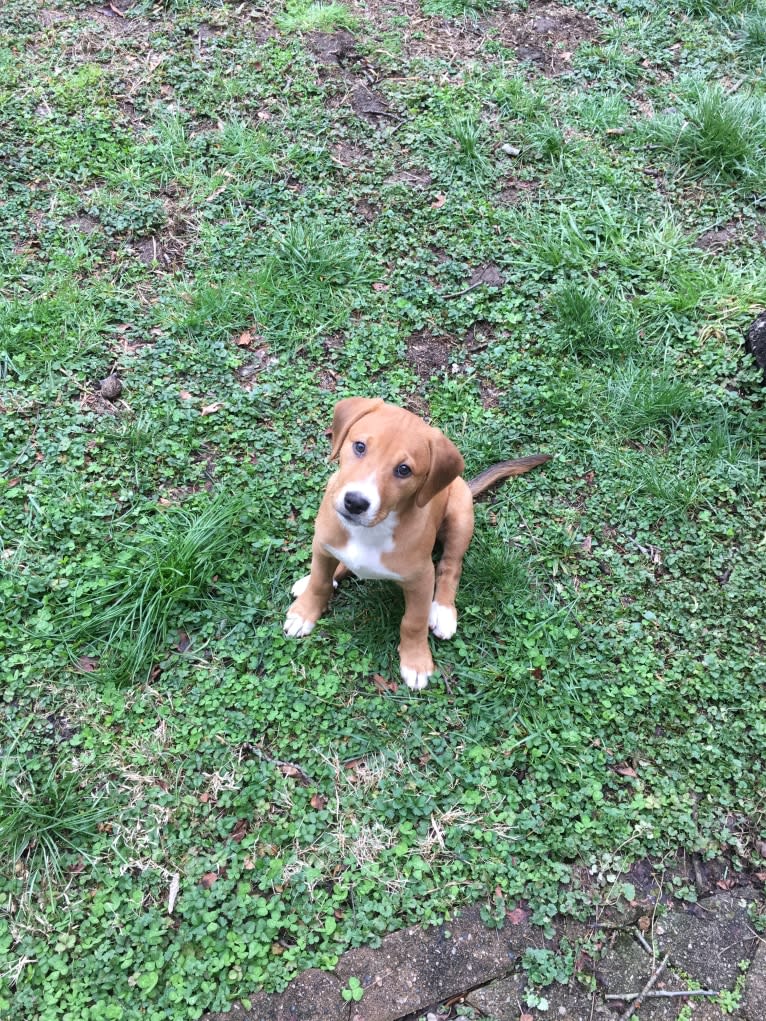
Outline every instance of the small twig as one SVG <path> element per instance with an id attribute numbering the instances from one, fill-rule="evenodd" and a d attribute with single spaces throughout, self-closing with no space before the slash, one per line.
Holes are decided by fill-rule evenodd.
<path id="1" fill-rule="evenodd" d="M 656 998 L 708 997 L 716 997 L 720 995 L 720 991 L 710 990 L 652 990 L 639 994 L 632 993 L 616 994 L 609 994 L 605 995 L 605 1000 L 621 1000 L 625 1001 Z M 624 1015 L 625 1018 L 630 1015 Z"/>
<path id="2" fill-rule="evenodd" d="M 483 279 L 472 284 L 460 291 L 448 294 L 440 295 L 445 299 L 454 299 L 464 295 L 480 287 L 484 283 Z"/>
<path id="3" fill-rule="evenodd" d="M 644 987 L 634 1000 L 630 1007 L 620 1016 L 622 1021 L 628 1021 L 633 1015 L 640 1004 L 642 999 L 650 991 L 657 981 L 669 962 L 670 955 L 666 955 L 660 964 L 651 976 Z"/>
<path id="4" fill-rule="evenodd" d="M 275 766 L 280 770 L 287 769 L 294 771 L 292 774 L 282 774 L 285 775 L 296 775 L 304 785 L 311 785 L 313 782 L 312 778 L 299 766 L 292 762 L 275 758 L 269 756 L 253 743 L 246 741 L 243 745 L 243 749 L 247 750 L 263 761 Z"/>
<path id="5" fill-rule="evenodd" d="M 634 933 L 635 937 L 646 952 L 653 958 L 655 956 L 653 947 L 648 942 L 640 930 L 636 929 Z"/>

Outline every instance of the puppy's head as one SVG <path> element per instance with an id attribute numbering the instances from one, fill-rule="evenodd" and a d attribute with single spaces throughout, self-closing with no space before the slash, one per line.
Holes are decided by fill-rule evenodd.
<path id="1" fill-rule="evenodd" d="M 336 404 L 333 418 L 331 459 L 339 458 L 340 465 L 335 488 L 334 507 L 346 524 L 371 527 L 414 504 L 421 508 L 464 471 L 464 461 L 454 444 L 437 429 L 430 426 L 408 411 L 389 405 L 378 399 L 350 398 Z"/>

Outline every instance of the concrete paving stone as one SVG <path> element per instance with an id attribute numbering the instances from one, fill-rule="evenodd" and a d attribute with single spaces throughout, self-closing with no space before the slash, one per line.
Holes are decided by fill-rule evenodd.
<path id="1" fill-rule="evenodd" d="M 335 975 L 315 969 L 309 969 L 298 976 L 282 993 L 270 995 L 258 993 L 248 998 L 250 1002 L 250 1008 L 235 1007 L 231 1012 L 205 1015 L 204 1021 L 349 1021 L 349 1004 L 341 998 L 342 985 Z"/>
<path id="2" fill-rule="evenodd" d="M 613 947 L 601 958 L 596 967 L 596 974 L 605 994 L 638 993 L 643 989 L 655 968 L 659 965 L 660 961 L 653 962 L 652 957 L 627 933 L 621 933 Z M 676 1021 L 682 1001 L 670 999 L 646 999 L 642 1005 L 639 1016 L 642 1021 Z M 665 969 L 655 988 L 684 989 L 683 979 Z M 630 1005 L 627 1001 L 608 1001 L 616 1011 L 622 1004 L 622 1010 Z"/>
<path id="3" fill-rule="evenodd" d="M 524 1011 L 523 993 L 526 984 L 524 975 L 512 975 L 474 990 L 465 996 L 465 1001 L 468 1005 L 477 1009 L 484 1015 L 490 1016 L 496 1021 L 519 1021 L 519 1017 Z"/>
<path id="4" fill-rule="evenodd" d="M 766 1017 L 766 943 L 760 941 L 750 968 L 747 974 L 742 1004 L 743 1015 L 750 1021 L 764 1021 Z"/>
<path id="5" fill-rule="evenodd" d="M 516 925 L 507 922 L 502 929 L 489 929 L 481 920 L 479 907 L 473 907 L 466 910 L 450 923 L 425 929 L 415 927 L 388 935 L 378 949 L 361 948 L 346 952 L 338 963 L 336 973 L 344 984 L 354 975 L 364 988 L 364 998 L 355 1006 L 354 1021 L 391 1021 L 508 974 L 526 945 L 529 929 L 527 922 Z"/>
<path id="6" fill-rule="evenodd" d="M 757 893 L 749 887 L 714 895 L 703 899 L 693 908 L 682 911 L 671 911 L 656 923 L 655 936 L 663 953 L 670 953 L 673 964 L 707 988 L 720 990 L 733 988 L 740 974 L 739 961 L 751 958 L 754 949 L 752 928 L 748 914 L 748 905 L 757 899 Z M 766 1021 L 765 1015 L 758 1021 Z"/>

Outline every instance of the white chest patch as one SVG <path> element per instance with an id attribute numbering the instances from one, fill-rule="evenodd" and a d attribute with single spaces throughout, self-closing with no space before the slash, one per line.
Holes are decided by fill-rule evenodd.
<path id="1" fill-rule="evenodd" d="M 345 545 L 339 548 L 325 545 L 327 552 L 334 556 L 359 578 L 368 579 L 401 580 L 401 576 L 385 567 L 381 559 L 382 554 L 393 552 L 395 547 L 393 536 L 397 522 L 396 513 L 391 513 L 384 521 L 373 527 L 358 526 L 343 522 L 343 526 L 349 537 Z"/>

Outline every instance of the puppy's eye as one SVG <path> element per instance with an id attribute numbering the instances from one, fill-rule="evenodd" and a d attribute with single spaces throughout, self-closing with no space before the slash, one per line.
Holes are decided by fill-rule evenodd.
<path id="1" fill-rule="evenodd" d="M 401 464 L 395 468 L 394 473 L 397 477 L 403 479 L 409 477 L 412 473 L 412 472 L 409 466 L 405 464 Z"/>
<path id="2" fill-rule="evenodd" d="M 355 441 L 352 445 L 354 451 L 358 456 L 362 456 L 366 450 L 366 444 L 361 441 Z"/>

